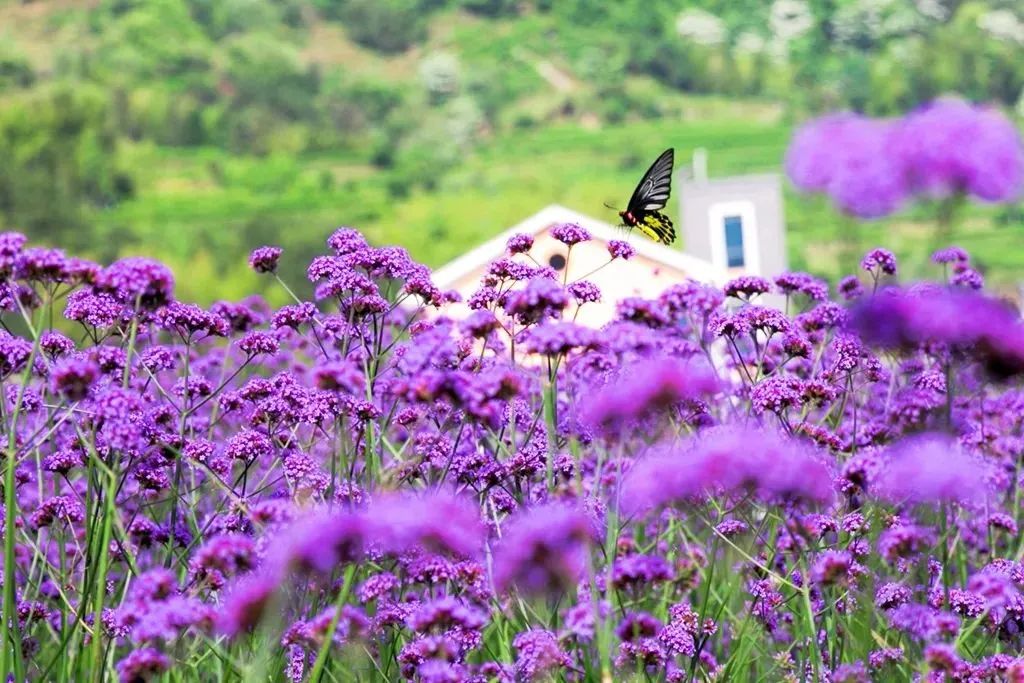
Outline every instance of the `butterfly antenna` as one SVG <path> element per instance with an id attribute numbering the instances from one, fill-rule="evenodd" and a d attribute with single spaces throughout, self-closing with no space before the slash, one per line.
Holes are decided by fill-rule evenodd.
<path id="1" fill-rule="evenodd" d="M 609 209 L 616 211 L 620 211 L 619 210 L 618 208 L 611 205 L 606 202 L 603 202 L 604 206 Z"/>

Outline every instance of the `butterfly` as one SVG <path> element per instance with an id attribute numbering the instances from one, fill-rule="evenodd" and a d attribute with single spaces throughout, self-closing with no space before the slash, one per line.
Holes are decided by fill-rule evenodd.
<path id="1" fill-rule="evenodd" d="M 660 211 L 666 204 L 671 192 L 671 183 L 674 160 L 674 148 L 668 148 L 656 159 L 647 171 L 634 191 L 625 210 L 618 212 L 624 225 L 630 228 L 636 228 L 652 239 L 667 245 L 675 241 L 676 235 L 671 219 Z"/>

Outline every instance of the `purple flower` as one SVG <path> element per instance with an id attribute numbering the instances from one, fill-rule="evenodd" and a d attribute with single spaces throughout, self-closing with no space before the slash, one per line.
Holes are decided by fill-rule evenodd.
<path id="1" fill-rule="evenodd" d="M 908 115 L 897 130 L 894 153 L 902 158 L 907 178 L 915 191 L 934 197 L 944 197 L 953 194 L 968 194 L 977 199 L 990 202 L 1006 202 L 1015 200 L 1024 188 L 1024 146 L 1015 125 L 995 108 L 976 106 L 957 98 L 944 98 L 931 103 Z"/>
<path id="2" fill-rule="evenodd" d="M 911 598 L 911 590 L 902 584 L 889 582 L 882 585 L 876 589 L 875 598 L 875 606 L 883 610 L 892 609 L 900 606 L 909 602 Z"/>
<path id="3" fill-rule="evenodd" d="M 512 254 L 522 254 L 530 251 L 534 243 L 534 239 L 532 235 L 522 233 L 518 233 L 509 238 L 507 245 L 508 251 Z"/>
<path id="4" fill-rule="evenodd" d="M 14 276 L 19 279 L 42 282 L 62 283 L 71 280 L 68 270 L 68 261 L 62 250 L 34 247 L 25 249 L 17 256 L 14 265 Z"/>
<path id="5" fill-rule="evenodd" d="M 622 258 L 623 260 L 627 260 L 634 256 L 636 252 L 634 247 L 631 246 L 628 242 L 619 240 L 612 240 L 608 242 L 607 250 L 612 259 Z"/>
<path id="6" fill-rule="evenodd" d="M 1003 302 L 966 290 L 951 291 L 935 287 L 915 290 L 892 290 L 873 297 L 856 308 L 851 322 L 854 329 L 869 343 L 883 347 L 913 349 L 924 343 L 939 343 L 957 346 L 969 351 L 995 379 L 1004 379 L 1024 372 L 1024 328 L 1018 314 Z"/>
<path id="7" fill-rule="evenodd" d="M 133 257 L 119 260 L 101 271 L 97 277 L 94 287 L 97 292 L 111 294 L 121 303 L 133 308 L 138 304 L 143 310 L 153 310 L 170 302 L 173 298 L 174 278 L 170 270 L 162 264 L 152 259 Z"/>
<path id="8" fill-rule="evenodd" d="M 855 575 L 856 565 L 851 554 L 846 551 L 829 550 L 822 553 L 811 568 L 811 580 L 816 583 L 824 585 L 847 584 Z"/>
<path id="9" fill-rule="evenodd" d="M 571 283 L 567 286 L 567 290 L 577 304 L 581 306 L 586 303 L 596 302 L 601 300 L 601 292 L 597 285 L 591 282 L 584 280 Z"/>
<path id="10" fill-rule="evenodd" d="M 765 278 L 757 276 L 751 276 L 747 275 L 736 278 L 727 282 L 723 289 L 725 295 L 737 298 L 748 300 L 759 294 L 768 293 L 771 289 L 771 282 Z"/>
<path id="11" fill-rule="evenodd" d="M 760 382 L 751 390 L 751 404 L 755 414 L 760 414 L 766 412 L 783 413 L 793 407 L 801 405 L 804 401 L 804 382 L 796 377 L 780 375 L 770 377 Z"/>
<path id="12" fill-rule="evenodd" d="M 942 643 L 930 643 L 925 647 L 924 654 L 924 659 L 930 670 L 936 672 L 941 672 L 947 674 L 955 674 L 962 668 L 963 662 L 956 653 L 955 646 Z"/>
<path id="13" fill-rule="evenodd" d="M 787 151 L 785 165 L 791 181 L 801 190 L 828 193 L 838 208 L 845 213 L 861 218 L 878 218 L 892 213 L 901 206 L 908 193 L 902 160 L 891 152 L 897 128 L 892 122 L 870 119 L 847 112 L 826 116 L 805 125 L 797 131 Z"/>
<path id="14" fill-rule="evenodd" d="M 906 558 L 914 556 L 929 548 L 934 542 L 934 536 L 929 529 L 910 524 L 899 524 L 884 531 L 879 537 L 878 546 L 879 554 L 889 562 L 893 562 L 900 558 Z"/>
<path id="15" fill-rule="evenodd" d="M 276 271 L 279 259 L 283 252 L 280 247 L 272 246 L 263 246 L 252 251 L 249 258 L 249 265 L 256 273 L 272 273 Z"/>
<path id="16" fill-rule="evenodd" d="M 864 294 L 864 289 L 859 279 L 855 275 L 850 275 L 843 278 L 838 285 L 838 290 L 846 301 L 851 301 L 860 297 Z"/>
<path id="17" fill-rule="evenodd" d="M 837 140 L 856 124 L 858 117 L 853 113 L 843 112 L 827 115 L 803 124 L 795 133 L 787 149 L 784 163 L 786 172 L 791 182 L 800 190 L 811 192 L 823 192 L 828 189 L 836 172 L 838 151 Z"/>
<path id="18" fill-rule="evenodd" d="M 517 654 L 515 669 L 517 680 L 530 681 L 536 681 L 543 680 L 545 674 L 552 671 L 562 670 L 572 666 L 572 660 L 561 648 L 555 635 L 549 631 L 537 628 L 532 628 L 517 635 L 513 641 Z"/>
<path id="19" fill-rule="evenodd" d="M 246 462 L 250 462 L 273 450 L 273 445 L 269 438 L 264 434 L 254 430 L 244 430 L 234 436 L 227 442 L 226 455 L 230 458 Z"/>
<path id="20" fill-rule="evenodd" d="M 532 327 L 526 334 L 524 348 L 530 353 L 555 357 L 566 354 L 574 350 L 596 348 L 599 344 L 599 336 L 594 330 L 569 322 L 550 322 Z"/>
<path id="21" fill-rule="evenodd" d="M 469 631 L 481 629 L 487 622 L 487 614 L 476 608 L 465 605 L 462 601 L 450 596 L 445 596 L 424 604 L 408 617 L 406 623 L 411 630 L 422 633 L 434 630 L 442 633 L 457 628 Z"/>
<path id="22" fill-rule="evenodd" d="M 272 355 L 278 353 L 280 349 L 280 343 L 275 335 L 264 331 L 257 330 L 246 333 L 237 343 L 238 348 L 248 356 L 253 357 L 263 355 Z"/>
<path id="23" fill-rule="evenodd" d="M 557 504 L 548 504 L 534 507 L 514 517 L 508 525 L 494 556 L 494 580 L 497 590 L 504 592 L 516 587 L 526 593 L 559 593 L 573 586 L 582 575 L 586 559 L 586 550 L 590 542 L 596 540 L 594 525 L 590 518 L 578 509 Z"/>
<path id="24" fill-rule="evenodd" d="M 932 254 L 931 259 L 934 263 L 942 264 L 949 263 L 966 263 L 969 259 L 968 253 L 963 249 L 957 246 L 953 246 L 937 250 Z"/>
<path id="25" fill-rule="evenodd" d="M 67 319 L 99 328 L 109 327 L 128 318 L 130 311 L 112 296 L 107 294 L 95 294 L 87 290 L 78 290 L 68 296 L 67 303 L 64 314 Z"/>
<path id="26" fill-rule="evenodd" d="M 310 302 L 303 302 L 299 304 L 284 306 L 274 313 L 272 318 L 271 325 L 274 329 L 287 328 L 297 329 L 303 324 L 313 320 L 317 313 L 316 306 Z"/>
<path id="27" fill-rule="evenodd" d="M 183 339 L 190 340 L 207 336 L 227 336 L 230 331 L 230 326 L 226 320 L 193 304 L 186 304 L 178 302 L 172 302 L 158 311 L 155 316 L 157 324 L 165 330 L 177 332 Z"/>
<path id="28" fill-rule="evenodd" d="M 828 286 L 825 282 L 806 273 L 794 272 L 789 272 L 778 275 L 774 280 L 775 287 L 784 295 L 803 294 L 813 301 L 825 301 L 829 296 Z"/>
<path id="29" fill-rule="evenodd" d="M 873 650 L 869 655 L 869 666 L 874 670 L 880 669 L 890 663 L 899 662 L 904 659 L 904 653 L 902 649 L 898 648 L 882 648 L 884 649 Z"/>
<path id="30" fill-rule="evenodd" d="M 718 381 L 707 364 L 663 357 L 640 361 L 623 369 L 614 381 L 601 389 L 594 395 L 587 397 L 584 415 L 587 423 L 609 429 L 615 429 L 656 414 L 668 412 L 680 406 L 684 401 L 697 399 L 716 392 L 718 388 Z"/>
<path id="31" fill-rule="evenodd" d="M 967 585 L 967 591 L 981 600 L 984 610 L 1001 615 L 1008 606 L 1014 605 L 1019 597 L 1019 592 L 1010 577 L 1000 572 L 986 569 L 971 576 Z"/>
<path id="32" fill-rule="evenodd" d="M 959 618 L 954 615 L 940 612 L 934 608 L 924 605 L 908 603 L 889 612 L 887 616 L 892 627 L 901 630 L 918 639 L 929 641 L 950 635 L 955 635 L 959 628 Z"/>
<path id="33" fill-rule="evenodd" d="M 225 579 L 250 570 L 256 565 L 256 550 L 252 540 L 248 537 L 237 534 L 225 534 L 210 538 L 195 553 L 189 563 L 191 575 L 197 580 L 207 582 L 216 588 L 222 586 Z"/>
<path id="34" fill-rule="evenodd" d="M 871 683 L 872 681 L 863 662 L 854 662 L 840 665 L 833 671 L 830 680 L 834 683 Z"/>
<path id="35" fill-rule="evenodd" d="M 653 328 L 668 326 L 671 322 L 667 311 L 659 301 L 635 297 L 628 297 L 620 300 L 616 305 L 616 316 L 618 320 L 638 323 Z"/>
<path id="36" fill-rule="evenodd" d="M 80 401 L 86 397 L 91 386 L 95 383 L 99 376 L 99 367 L 93 360 L 87 357 L 72 357 L 63 360 L 51 370 L 51 382 L 54 392 L 63 395 L 68 401 Z"/>
<path id="37" fill-rule="evenodd" d="M 668 449 L 640 461 L 628 474 L 622 488 L 622 505 L 625 512 L 633 514 L 674 502 L 694 500 L 717 491 L 738 492 L 751 491 L 761 499 L 792 498 L 816 502 L 828 502 L 832 497 L 831 474 L 821 454 L 801 443 L 789 440 L 772 431 L 735 427 L 720 427 L 708 430 L 677 449 Z"/>
<path id="38" fill-rule="evenodd" d="M 978 458 L 970 456 L 958 443 L 938 434 L 927 434 L 902 440 L 888 449 L 885 467 L 879 477 L 877 489 L 880 495 L 895 502 L 924 503 L 959 502 L 977 502 L 985 499 L 987 488 L 986 481 L 987 465 Z"/>
<path id="39" fill-rule="evenodd" d="M 428 495 L 398 494 L 381 497 L 371 505 L 366 514 L 369 522 L 374 530 L 374 539 L 384 550 L 399 553 L 415 549 L 427 549 L 433 552 L 444 552 L 465 557 L 474 556 L 482 546 L 483 534 L 478 508 L 464 497 L 446 492 L 436 492 Z"/>
<path id="40" fill-rule="evenodd" d="M 75 343 L 65 335 L 55 331 L 46 331 L 40 337 L 40 347 L 42 351 L 48 355 L 52 360 L 71 353 L 75 350 Z"/>
<path id="41" fill-rule="evenodd" d="M 693 280 L 688 280 L 683 283 L 672 285 L 665 290 L 659 297 L 659 301 L 665 308 L 671 316 L 676 317 L 688 312 L 701 314 L 706 316 L 714 312 L 724 301 L 724 294 L 715 287 L 703 284 Z"/>
<path id="42" fill-rule="evenodd" d="M 49 527 L 56 522 L 72 525 L 81 522 L 85 519 L 85 508 L 77 499 L 63 495 L 58 495 L 44 501 L 31 516 L 31 525 L 35 528 Z"/>
<path id="43" fill-rule="evenodd" d="M 861 261 L 861 268 L 866 271 L 895 275 L 897 271 L 897 264 L 896 259 L 893 253 L 887 250 L 879 248 L 875 248 L 868 252 Z"/>
<path id="44" fill-rule="evenodd" d="M 171 660 L 161 652 L 153 648 L 146 647 L 134 650 L 121 660 L 116 666 L 121 683 L 143 683 L 159 676 L 171 668 Z"/>
<path id="45" fill-rule="evenodd" d="M 0 272 L 6 275 L 10 274 L 19 255 L 27 242 L 27 237 L 23 234 L 15 232 L 0 232 Z"/>
<path id="46" fill-rule="evenodd" d="M 340 361 L 332 361 L 316 367 L 314 371 L 314 380 L 318 388 L 330 391 L 339 391 L 354 395 L 365 395 L 365 379 L 362 370 L 351 363 Z"/>
<path id="47" fill-rule="evenodd" d="M 551 229 L 551 236 L 558 241 L 571 247 L 578 243 L 590 240 L 591 236 L 588 231 L 577 224 L 573 223 L 566 223 L 556 226 Z"/>
<path id="48" fill-rule="evenodd" d="M 612 583 L 620 590 L 632 587 L 650 589 L 653 584 L 671 580 L 673 576 L 672 568 L 663 557 L 639 554 L 632 554 L 616 559 L 612 572 Z"/>
<path id="49" fill-rule="evenodd" d="M 566 290 L 556 282 L 546 277 L 537 277 L 530 280 L 524 288 L 509 293 L 505 305 L 505 309 L 508 314 L 514 316 L 521 324 L 529 324 L 541 321 L 546 318 L 557 318 L 569 302 Z"/>
<path id="50" fill-rule="evenodd" d="M 461 322 L 461 327 L 472 336 L 478 338 L 485 338 L 492 332 L 501 328 L 501 324 L 493 312 L 486 310 L 475 310 Z"/>
<path id="51" fill-rule="evenodd" d="M 226 320 L 233 331 L 244 332 L 265 321 L 265 316 L 259 309 L 265 306 L 262 301 L 256 298 L 250 297 L 250 303 L 234 303 L 226 301 L 218 301 L 210 307 L 210 313 Z"/>
<path id="52" fill-rule="evenodd" d="M 348 227 L 343 227 L 338 229 L 327 239 L 327 245 L 334 250 L 337 255 L 342 256 L 360 251 L 368 246 L 365 240 L 359 231 Z"/>
<path id="53" fill-rule="evenodd" d="M 260 623 L 280 582 L 280 578 L 271 574 L 255 574 L 247 577 L 236 583 L 227 594 L 221 609 L 218 613 L 217 626 L 219 631 L 227 636 L 232 637 L 251 631 Z"/>

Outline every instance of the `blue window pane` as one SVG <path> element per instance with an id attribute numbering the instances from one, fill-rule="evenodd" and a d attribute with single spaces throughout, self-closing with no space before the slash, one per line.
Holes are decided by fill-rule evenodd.
<path id="1" fill-rule="evenodd" d="M 742 267 L 744 263 L 743 231 L 742 218 L 739 216 L 726 216 L 724 222 L 727 263 L 728 267 Z"/>

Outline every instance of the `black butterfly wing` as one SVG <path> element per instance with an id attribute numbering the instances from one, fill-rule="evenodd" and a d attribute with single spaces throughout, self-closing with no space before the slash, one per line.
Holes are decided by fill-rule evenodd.
<path id="1" fill-rule="evenodd" d="M 668 148 L 652 164 L 634 191 L 626 210 L 636 216 L 645 211 L 656 211 L 662 209 L 670 198 L 672 173 L 674 161 L 674 148 Z"/>

